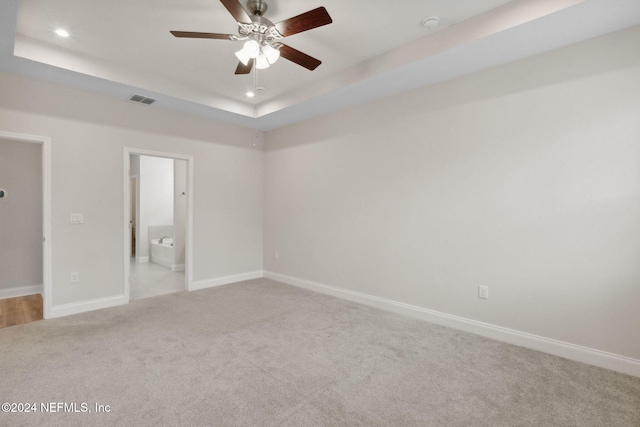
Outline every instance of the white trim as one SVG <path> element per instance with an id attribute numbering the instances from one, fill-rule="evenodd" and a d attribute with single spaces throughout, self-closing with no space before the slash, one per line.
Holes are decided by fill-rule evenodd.
<path id="1" fill-rule="evenodd" d="M 135 260 L 136 263 L 146 263 L 150 262 L 150 257 L 148 256 L 145 256 L 141 257 L 136 257 Z"/>
<path id="2" fill-rule="evenodd" d="M 43 316 L 45 320 L 49 318 L 53 298 L 52 273 L 52 255 L 51 222 L 51 138 L 49 137 L 0 131 L 0 138 L 25 142 L 42 144 L 42 165 L 43 231 L 43 283 L 42 287 L 43 303 Z"/>
<path id="3" fill-rule="evenodd" d="M 171 270 L 175 272 L 180 271 L 184 271 L 186 267 L 185 264 L 172 264 L 171 269 Z"/>
<path id="4" fill-rule="evenodd" d="M 41 294 L 43 291 L 43 285 L 30 285 L 28 286 L 23 286 L 4 289 L 0 289 L 0 299 L 13 298 L 30 295 L 37 294 Z"/>
<path id="5" fill-rule="evenodd" d="M 166 258 L 158 256 L 153 256 L 153 254 L 150 258 L 149 262 L 152 263 L 159 265 L 172 270 L 172 271 L 176 271 L 172 269 L 173 265 L 173 259 Z"/>
<path id="6" fill-rule="evenodd" d="M 218 278 L 205 280 L 194 282 L 192 288 L 189 290 L 197 290 L 220 286 L 243 281 L 248 280 L 260 278 L 264 277 L 264 274 L 262 270 L 250 272 L 234 275 L 227 276 Z"/>
<path id="7" fill-rule="evenodd" d="M 441 325 L 461 330 L 508 343 L 547 353 L 580 362 L 612 370 L 634 376 L 640 377 L 640 360 L 620 355 L 531 334 L 440 312 L 375 296 L 323 284 L 265 270 L 264 277 L 299 287 L 387 310 L 417 318 Z"/>
<path id="8" fill-rule="evenodd" d="M 50 315 L 50 318 L 55 318 L 97 310 L 107 308 L 118 306 L 127 303 L 126 299 L 124 295 L 117 296 L 97 299 L 75 303 L 66 304 L 52 307 Z"/>
<path id="9" fill-rule="evenodd" d="M 138 253 L 138 247 L 140 243 L 140 228 L 138 224 L 140 216 L 140 205 L 137 200 L 135 208 L 136 209 L 135 216 L 136 219 L 135 224 L 136 230 L 135 234 L 136 246 L 133 252 Z M 138 175 L 130 175 L 129 178 L 130 185 L 128 190 L 131 191 L 132 184 L 135 183 L 136 198 L 139 199 L 139 194 L 140 190 L 139 179 Z M 135 258 L 135 255 L 132 255 L 131 246 L 130 244 L 130 255 Z M 131 217 L 130 222 L 131 226 L 134 225 Z M 131 229 L 129 228 L 128 234 L 131 235 Z M 131 205 L 128 206 L 131 208 Z"/>
<path id="10" fill-rule="evenodd" d="M 176 160 L 185 160 L 187 163 L 187 175 L 186 179 L 187 193 L 187 207 L 185 253 L 186 268 L 185 275 L 185 290 L 193 290 L 193 205 L 194 173 L 194 157 L 190 155 L 185 155 L 141 149 L 125 147 L 123 152 L 124 154 L 124 166 L 123 170 L 124 178 L 124 219 L 123 224 L 129 223 L 131 197 L 130 192 L 130 155 L 137 155 L 168 158 Z M 129 281 L 130 271 L 130 229 L 125 225 L 124 230 L 124 297 L 127 304 L 130 300 L 130 285 Z M 137 262 L 148 262 L 149 257 L 147 257 L 135 258 Z M 141 260 L 146 258 L 146 261 Z"/>

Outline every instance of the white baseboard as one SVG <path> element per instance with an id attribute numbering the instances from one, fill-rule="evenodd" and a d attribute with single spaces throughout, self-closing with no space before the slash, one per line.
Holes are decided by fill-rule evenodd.
<path id="1" fill-rule="evenodd" d="M 139 257 L 136 257 L 135 260 L 136 263 L 148 263 L 150 259 L 150 257 L 148 256 L 143 256 Z"/>
<path id="2" fill-rule="evenodd" d="M 5 289 L 0 289 L 0 299 L 13 298 L 30 295 L 37 294 L 41 294 L 43 291 L 43 285 L 31 285 L 29 286 L 23 286 Z"/>
<path id="3" fill-rule="evenodd" d="M 153 263 L 162 266 L 166 268 L 172 269 L 173 263 L 173 259 L 161 257 L 162 256 L 157 256 L 151 255 L 149 258 L 149 263 Z"/>
<path id="4" fill-rule="evenodd" d="M 192 286 L 190 287 L 189 291 L 204 289 L 228 284 L 242 281 L 260 278 L 264 277 L 263 270 L 258 271 L 250 272 L 234 275 L 200 281 L 193 282 Z"/>
<path id="5" fill-rule="evenodd" d="M 117 296 L 56 306 L 51 309 L 48 318 L 56 318 L 106 308 L 122 305 L 128 303 L 125 299 L 124 295 Z M 232 283 L 247 280 L 259 278 L 263 277 L 263 270 L 245 273 L 213 279 L 195 282 L 193 284 L 190 291 L 203 289 Z"/>
<path id="6" fill-rule="evenodd" d="M 428 321 L 437 324 L 480 335 L 489 338 L 535 350 L 638 377 L 640 377 L 640 360 L 635 359 L 620 355 L 514 330 L 436 311 L 366 294 L 348 290 L 265 270 L 264 277 L 299 287 L 391 311 Z"/>
<path id="7" fill-rule="evenodd" d="M 123 294 L 118 296 L 103 298 L 75 303 L 66 304 L 52 307 L 47 318 L 54 318 L 66 316 L 96 310 L 112 307 L 127 303 Z"/>
<path id="8" fill-rule="evenodd" d="M 185 264 L 172 264 L 171 268 L 173 272 L 180 271 L 185 271 L 186 269 L 186 268 Z"/>

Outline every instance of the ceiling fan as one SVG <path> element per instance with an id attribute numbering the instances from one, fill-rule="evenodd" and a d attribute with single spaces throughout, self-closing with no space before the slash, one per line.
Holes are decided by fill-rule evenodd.
<path id="1" fill-rule="evenodd" d="M 243 48 L 235 54 L 240 61 L 234 74 L 249 74 L 255 64 L 257 69 L 269 68 L 280 56 L 310 70 L 315 70 L 322 62 L 279 41 L 286 37 L 332 23 L 332 19 L 324 7 L 320 7 L 307 12 L 274 24 L 263 16 L 268 7 L 264 0 L 247 0 L 247 7 L 251 14 L 246 11 L 238 0 L 221 0 L 221 2 L 237 22 L 239 35 L 200 32 L 170 31 L 175 37 L 217 39 L 236 41 L 245 41 Z"/>

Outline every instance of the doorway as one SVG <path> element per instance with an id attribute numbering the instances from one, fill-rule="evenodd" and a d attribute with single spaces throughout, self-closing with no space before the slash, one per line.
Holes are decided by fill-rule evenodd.
<path id="1" fill-rule="evenodd" d="M 125 154 L 125 276 L 124 294 L 127 301 L 191 289 L 192 280 L 191 268 L 192 264 L 192 194 L 193 158 L 188 156 L 127 148 Z"/>
<path id="2" fill-rule="evenodd" d="M 0 226 L 0 233 L 3 242 L 0 259 L 0 299 L 10 298 L 19 303 L 16 308 L 26 302 L 29 307 L 31 302 L 28 296 L 42 294 L 42 314 L 45 319 L 49 317 L 51 305 L 51 253 L 50 234 L 51 214 L 50 137 L 37 136 L 0 131 L 0 157 L 5 163 L 0 166 L 0 209 L 3 220 Z M 16 322 L 21 315 L 16 310 Z"/>

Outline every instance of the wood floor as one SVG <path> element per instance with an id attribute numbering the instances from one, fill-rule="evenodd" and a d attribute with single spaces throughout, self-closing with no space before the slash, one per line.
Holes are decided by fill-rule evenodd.
<path id="1" fill-rule="evenodd" d="M 3 328 L 15 325 L 27 323 L 43 319 L 43 302 L 41 293 L 32 295 L 5 299 L 0 300 L 0 328 Z"/>

